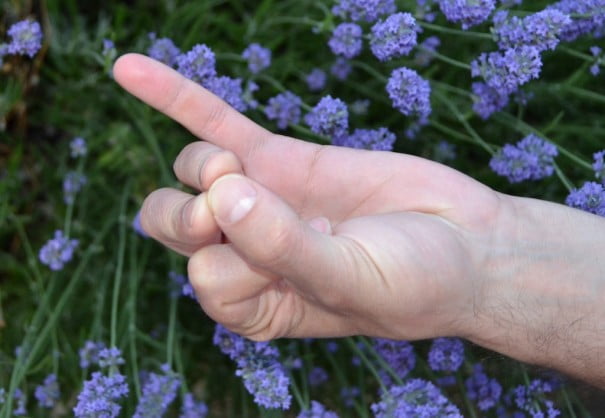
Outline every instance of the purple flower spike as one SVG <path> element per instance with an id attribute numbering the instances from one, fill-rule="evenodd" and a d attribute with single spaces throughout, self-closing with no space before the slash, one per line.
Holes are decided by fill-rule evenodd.
<path id="1" fill-rule="evenodd" d="M 61 270 L 67 262 L 71 260 L 74 251 L 78 244 L 78 240 L 72 239 L 70 240 L 64 236 L 62 230 L 56 230 L 54 236 L 54 238 L 48 241 L 41 249 L 39 253 L 39 260 L 44 264 L 49 266 L 53 271 Z"/>
<path id="2" fill-rule="evenodd" d="M 359 55 L 362 49 L 362 30 L 360 26 L 354 23 L 340 23 L 333 31 L 332 36 L 328 43 L 329 46 L 334 54 L 350 59 L 351 59 Z"/>
<path id="3" fill-rule="evenodd" d="M 385 20 L 377 23 L 372 27 L 371 31 L 370 44 L 372 52 L 380 61 L 385 61 L 397 57 L 408 55 L 417 43 L 417 33 L 419 29 L 415 19 L 410 13 L 397 13 L 390 16 Z"/>

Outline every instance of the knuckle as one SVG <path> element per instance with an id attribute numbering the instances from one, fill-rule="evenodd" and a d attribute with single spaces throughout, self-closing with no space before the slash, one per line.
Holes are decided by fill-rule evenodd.
<path id="1" fill-rule="evenodd" d="M 211 137 L 218 136 L 231 109 L 229 105 L 222 101 L 218 101 L 216 105 L 212 106 L 209 110 L 203 124 L 204 128 L 210 138 Z"/>
<path id="2" fill-rule="evenodd" d="M 269 266 L 282 266 L 294 255 L 299 251 L 301 239 L 299 235 L 299 229 L 296 224 L 289 221 L 281 217 L 276 217 L 270 225 L 265 235 L 265 245 L 260 247 L 259 261 L 264 265 Z"/>

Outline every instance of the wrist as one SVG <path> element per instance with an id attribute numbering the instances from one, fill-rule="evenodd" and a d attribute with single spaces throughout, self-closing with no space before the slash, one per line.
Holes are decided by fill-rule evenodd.
<path id="1" fill-rule="evenodd" d="M 605 219 L 557 204 L 531 199 L 502 195 L 502 208 L 491 237 L 484 267 L 476 287 L 474 318 L 466 337 L 477 344 L 525 362 L 553 368 L 583 377 L 592 372 L 590 365 L 602 360 L 605 346 L 605 263 L 602 255 L 605 250 Z M 589 376 L 589 380 L 598 381 L 604 376 Z"/>

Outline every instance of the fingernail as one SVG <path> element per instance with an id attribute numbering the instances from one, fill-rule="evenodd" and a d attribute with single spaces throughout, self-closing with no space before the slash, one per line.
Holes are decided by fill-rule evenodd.
<path id="1" fill-rule="evenodd" d="M 254 206 L 257 195 L 256 189 L 252 185 L 249 180 L 240 175 L 227 175 L 218 179 L 211 187 L 208 195 L 210 207 L 217 218 L 224 223 L 233 223 L 237 222 L 246 216 Z"/>

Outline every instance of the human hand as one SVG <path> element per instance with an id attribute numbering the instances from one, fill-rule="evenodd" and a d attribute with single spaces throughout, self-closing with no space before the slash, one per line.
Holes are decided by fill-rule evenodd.
<path id="1" fill-rule="evenodd" d="M 207 142 L 195 142 L 184 148 L 174 165 L 178 180 L 202 192 L 198 197 L 171 189 L 161 189 L 148 196 L 142 210 L 142 225 L 149 234 L 171 248 L 189 256 L 189 276 L 203 309 L 213 318 L 242 335 L 259 340 L 281 337 L 367 335 L 404 339 L 416 339 L 447 335 L 464 335 L 472 324 L 487 262 L 491 234 L 499 214 L 502 196 L 459 172 L 436 163 L 407 155 L 318 145 L 272 134 L 245 117 L 203 88 L 169 68 L 146 57 L 132 54 L 121 57 L 114 66 L 114 78 L 128 91 L 175 120 Z M 229 242 L 220 240 L 223 233 Z"/>

